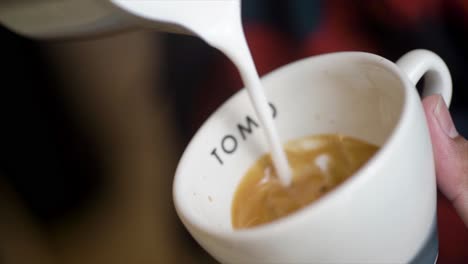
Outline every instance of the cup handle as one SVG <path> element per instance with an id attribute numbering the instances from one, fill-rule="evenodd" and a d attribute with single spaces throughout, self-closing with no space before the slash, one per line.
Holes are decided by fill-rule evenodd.
<path id="1" fill-rule="evenodd" d="M 422 98 L 433 94 L 441 94 L 448 107 L 450 105 L 452 94 L 452 81 L 450 73 L 446 64 L 437 54 L 427 50 L 418 49 L 409 52 L 402 56 L 396 63 L 399 68 L 406 74 L 411 82 L 415 85 L 420 80 L 423 75 L 425 75 L 425 83 L 422 94 Z"/>

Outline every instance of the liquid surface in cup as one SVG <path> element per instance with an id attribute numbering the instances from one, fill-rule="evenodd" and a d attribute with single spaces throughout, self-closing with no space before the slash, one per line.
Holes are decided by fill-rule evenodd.
<path id="1" fill-rule="evenodd" d="M 232 204 L 232 224 L 234 229 L 248 228 L 267 223 L 288 215 L 315 201 L 328 192 L 332 190 L 348 178 L 367 162 L 372 155 L 378 150 L 377 146 L 354 138 L 337 134 L 311 136 L 291 141 L 286 144 L 285 148 L 293 174 L 291 186 L 283 186 L 276 175 L 269 154 L 263 156 L 253 164 L 241 181 L 235 193 Z"/>

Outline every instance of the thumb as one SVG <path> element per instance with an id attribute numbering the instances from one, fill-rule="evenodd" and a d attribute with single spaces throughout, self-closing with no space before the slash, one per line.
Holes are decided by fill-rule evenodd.
<path id="1" fill-rule="evenodd" d="M 434 95 L 426 97 L 423 101 L 423 104 L 430 133 L 433 146 L 437 178 L 437 183 L 439 188 L 446 197 L 450 200 L 465 224 L 468 228 L 468 141 L 459 135 L 453 123 L 452 119 L 445 103 L 440 95 Z"/>

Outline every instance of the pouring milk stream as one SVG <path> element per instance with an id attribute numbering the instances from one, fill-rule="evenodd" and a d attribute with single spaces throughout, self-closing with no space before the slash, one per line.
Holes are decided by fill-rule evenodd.
<path id="1" fill-rule="evenodd" d="M 238 69 L 246 87 L 260 123 L 263 127 L 277 174 L 284 185 L 289 185 L 292 176 L 287 159 L 270 113 L 270 109 L 244 35 L 241 20 L 241 0 L 110 0 L 106 1 L 92 0 L 68 0 L 64 1 L 48 0 L 37 1 L 33 0 L 6 0 L 0 2 L 0 23 L 24 35 L 40 38 L 71 37 L 93 34 L 135 27 L 146 27 L 154 29 L 178 33 L 185 32 L 199 36 L 209 44 L 218 49 L 231 59 Z"/>
<path id="2" fill-rule="evenodd" d="M 243 31 L 241 19 L 241 0 L 208 0 L 202 1 L 196 0 L 182 1 L 178 0 L 172 1 L 146 1 L 116 0 L 113 2 L 127 11 L 145 19 L 161 21 L 182 26 L 200 37 L 212 46 L 218 49 L 228 56 L 237 67 L 248 92 L 252 103 L 265 133 L 270 148 L 273 163 L 283 185 L 289 185 L 291 181 L 291 171 L 278 134 L 270 114 L 270 109 L 266 98 Z"/>

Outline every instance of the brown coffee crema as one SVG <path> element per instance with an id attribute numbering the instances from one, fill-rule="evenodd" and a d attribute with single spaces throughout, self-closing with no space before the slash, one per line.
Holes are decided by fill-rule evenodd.
<path id="1" fill-rule="evenodd" d="M 376 153 L 378 147 L 360 140 L 337 134 L 328 134 L 324 135 L 316 135 L 290 141 L 285 146 L 286 153 L 293 173 L 293 179 L 291 185 L 287 187 L 283 186 L 276 174 L 269 154 L 263 156 L 250 168 L 242 179 L 235 193 L 232 204 L 232 224 L 234 229 L 248 228 L 267 223 L 288 215 L 315 201 L 328 192 L 332 190 L 352 175 Z"/>

